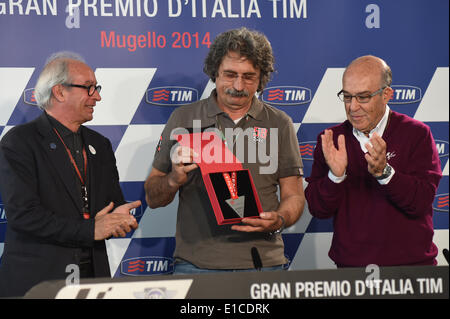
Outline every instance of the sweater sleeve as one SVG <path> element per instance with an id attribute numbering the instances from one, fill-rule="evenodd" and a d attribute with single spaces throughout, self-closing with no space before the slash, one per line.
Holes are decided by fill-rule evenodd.
<path id="1" fill-rule="evenodd" d="M 305 196 L 307 200 L 310 213 L 315 217 L 320 218 L 331 218 L 336 214 L 341 204 L 341 203 L 345 189 L 345 181 L 338 184 L 330 180 L 328 176 L 329 168 L 325 161 L 325 160 L 322 150 L 321 140 L 320 136 L 324 133 L 322 131 L 318 136 L 316 146 L 314 152 L 314 160 L 311 175 L 305 180 L 309 183 L 305 190 Z M 334 134 L 335 145 L 337 143 L 336 138 L 338 134 Z"/>
<path id="2" fill-rule="evenodd" d="M 438 185 L 442 176 L 439 157 L 437 149 L 429 127 L 425 125 L 421 125 L 421 129 L 414 131 L 419 133 L 413 135 L 408 138 L 410 142 L 409 153 L 405 158 L 401 165 L 394 166 L 395 173 L 390 182 L 382 187 L 389 201 L 399 208 L 399 210 L 412 217 L 416 217 L 427 214 L 432 206 Z"/>

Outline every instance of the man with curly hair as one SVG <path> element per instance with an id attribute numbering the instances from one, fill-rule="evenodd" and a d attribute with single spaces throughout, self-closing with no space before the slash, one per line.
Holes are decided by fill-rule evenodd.
<path id="1" fill-rule="evenodd" d="M 299 152 L 298 142 L 292 121 L 285 113 L 258 100 L 254 93 L 263 91 L 274 69 L 274 59 L 270 43 L 263 34 L 243 28 L 228 31 L 218 35 L 211 47 L 204 64 L 204 71 L 216 85 L 209 98 L 176 109 L 171 115 L 163 131 L 155 156 L 152 169 L 145 183 L 146 199 L 151 208 L 165 206 L 173 201 L 175 195 L 179 191 L 179 201 L 176 232 L 175 266 L 174 274 L 216 271 L 249 270 L 255 269 L 251 251 L 259 251 L 263 270 L 285 269 L 288 262 L 284 254 L 284 244 L 281 235 L 283 228 L 293 225 L 300 218 L 305 202 L 302 183 L 302 162 Z M 198 166 L 193 162 L 193 151 L 184 152 L 171 137 L 174 129 L 183 128 L 191 131 L 199 119 L 202 130 L 214 126 L 223 137 L 227 146 L 242 163 L 243 167 L 251 172 L 263 210 L 258 218 L 243 218 L 240 225 L 218 225 Z M 240 156 L 236 151 L 238 143 L 243 143 L 245 150 L 260 148 L 271 151 L 268 144 L 275 137 L 276 152 L 270 152 L 277 165 L 273 170 L 261 170 L 265 163 L 260 158 L 250 161 L 251 156 Z M 239 133 L 229 141 L 224 137 L 227 130 L 239 128 L 256 132 L 253 136 Z M 277 195 L 278 186 L 280 190 L 280 201 Z M 171 156 L 172 147 L 176 156 Z"/>

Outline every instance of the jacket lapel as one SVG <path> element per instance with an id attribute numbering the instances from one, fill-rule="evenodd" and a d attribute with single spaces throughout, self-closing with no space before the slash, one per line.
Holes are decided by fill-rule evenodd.
<path id="1" fill-rule="evenodd" d="M 45 113 L 43 113 L 37 120 L 37 124 L 38 130 L 42 137 L 40 141 L 42 149 L 47 156 L 50 162 L 54 168 L 56 173 L 61 180 L 66 190 L 70 195 L 78 211 L 81 211 L 80 202 L 80 194 L 75 179 L 74 170 L 63 144 L 59 139 L 53 129 Z"/>

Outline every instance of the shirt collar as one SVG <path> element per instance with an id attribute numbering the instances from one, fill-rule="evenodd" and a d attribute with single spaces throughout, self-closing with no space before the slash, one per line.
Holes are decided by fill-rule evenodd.
<path id="1" fill-rule="evenodd" d="M 79 135 L 81 131 L 81 125 L 77 132 L 73 132 L 57 120 L 49 114 L 47 112 L 46 114 L 52 126 L 57 130 L 59 134 L 63 137 L 71 136 L 72 134 Z"/>
<path id="2" fill-rule="evenodd" d="M 220 109 L 217 103 L 216 96 L 217 98 L 217 92 L 215 88 L 211 93 L 208 99 L 208 116 L 210 117 L 214 117 L 219 114 L 225 113 L 224 111 Z M 252 104 L 246 115 L 248 115 L 256 120 L 258 120 L 258 116 L 261 112 L 263 108 L 262 102 L 258 100 L 259 99 L 255 96 L 252 101 Z"/>
<path id="3" fill-rule="evenodd" d="M 384 114 L 382 118 L 376 126 L 376 127 L 369 132 L 369 139 L 371 138 L 374 132 L 375 132 L 380 136 L 382 136 L 386 128 L 388 121 L 390 109 L 388 105 L 386 105 L 386 109 Z M 360 131 L 353 127 L 353 135 L 357 138 L 363 137 L 366 135 L 361 131 Z"/>

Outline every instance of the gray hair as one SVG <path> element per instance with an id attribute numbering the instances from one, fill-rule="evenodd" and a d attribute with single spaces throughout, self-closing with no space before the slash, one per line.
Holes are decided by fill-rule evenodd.
<path id="1" fill-rule="evenodd" d="M 390 87 L 392 83 L 392 72 L 390 67 L 383 59 L 384 65 L 383 64 L 382 79 L 382 86 Z"/>
<path id="2" fill-rule="evenodd" d="M 50 102 L 52 95 L 52 88 L 56 85 L 70 82 L 68 67 L 70 60 L 79 61 L 83 63 L 87 63 L 79 54 L 68 51 L 62 51 L 53 54 L 47 59 L 44 67 L 38 78 L 35 88 L 35 98 L 40 109 L 45 110 L 50 106 Z"/>

